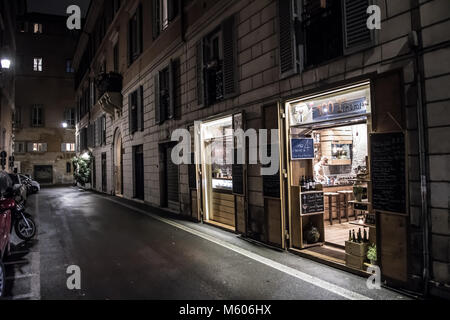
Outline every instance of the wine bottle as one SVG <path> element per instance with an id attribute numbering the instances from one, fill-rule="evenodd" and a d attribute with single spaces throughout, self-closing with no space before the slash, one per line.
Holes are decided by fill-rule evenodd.
<path id="1" fill-rule="evenodd" d="M 358 233 L 358 243 L 362 243 L 362 235 L 361 228 L 359 228 Z"/>
<path id="2" fill-rule="evenodd" d="M 301 181 L 301 190 L 304 191 L 305 191 L 305 176 L 302 176 Z"/>
<path id="3" fill-rule="evenodd" d="M 364 229 L 364 235 L 363 242 L 366 243 L 368 242 L 367 233 L 366 229 Z"/>
<path id="4" fill-rule="evenodd" d="M 350 229 L 349 232 L 349 240 L 347 241 L 352 242 L 352 233 Z"/>
<path id="5" fill-rule="evenodd" d="M 354 229 L 352 232 L 352 241 L 356 243 L 357 242 L 356 239 L 356 234 Z"/>

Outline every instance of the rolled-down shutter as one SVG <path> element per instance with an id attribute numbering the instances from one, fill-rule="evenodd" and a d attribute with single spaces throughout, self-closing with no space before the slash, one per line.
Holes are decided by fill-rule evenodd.
<path id="1" fill-rule="evenodd" d="M 155 119 L 155 123 L 157 124 L 161 124 L 161 119 L 160 100 L 160 89 L 159 76 L 159 72 L 156 72 L 155 76 L 154 77 L 154 99 Z"/>
<path id="2" fill-rule="evenodd" d="M 201 40 L 197 43 L 196 48 L 196 65 L 197 87 L 197 102 L 200 106 L 204 104 L 204 70 L 203 45 L 203 41 Z"/>
<path id="3" fill-rule="evenodd" d="M 225 20 L 222 24 L 223 53 L 223 86 L 224 98 L 228 98 L 237 94 L 237 77 L 237 55 L 236 34 L 236 30 L 235 17 L 231 16 Z"/>
<path id="4" fill-rule="evenodd" d="M 278 0 L 278 15 L 279 37 L 279 54 L 280 62 L 279 60 L 281 77 L 286 77 L 291 75 L 297 72 L 297 53 L 295 37 L 295 32 L 293 16 L 293 5 L 292 1 L 288 0 Z"/>
<path id="5" fill-rule="evenodd" d="M 367 9 L 370 4 L 370 0 L 344 0 L 344 51 L 347 53 L 372 44 L 373 42 L 373 32 L 367 28 L 367 21 L 368 17 L 367 13 Z"/>

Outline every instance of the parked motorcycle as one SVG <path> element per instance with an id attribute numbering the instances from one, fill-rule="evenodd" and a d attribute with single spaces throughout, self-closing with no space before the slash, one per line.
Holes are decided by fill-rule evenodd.
<path id="1" fill-rule="evenodd" d="M 28 241 L 32 239 L 36 234 L 37 230 L 35 222 L 32 216 L 25 212 L 25 208 L 23 203 L 15 202 L 17 201 L 11 200 L 14 202 L 14 206 L 11 208 L 12 218 L 11 230 L 13 225 L 15 232 L 19 239 L 24 241 Z"/>

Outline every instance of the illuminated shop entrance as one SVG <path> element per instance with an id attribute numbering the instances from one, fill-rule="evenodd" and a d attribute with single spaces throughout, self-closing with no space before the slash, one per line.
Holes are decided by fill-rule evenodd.
<path id="1" fill-rule="evenodd" d="M 334 262 L 361 271 L 367 267 L 367 250 L 372 244 L 376 244 L 376 220 L 369 201 L 370 188 L 369 137 L 371 125 L 370 83 L 361 83 L 341 89 L 291 101 L 287 103 L 288 123 L 289 173 L 290 225 L 292 237 L 291 246 L 293 250 L 300 250 L 317 258 Z"/>
<path id="2" fill-rule="evenodd" d="M 205 123 L 201 125 L 201 160 L 203 207 L 203 217 L 204 221 L 234 231 L 236 226 L 235 209 L 235 197 L 233 194 L 233 167 L 232 163 L 233 157 L 233 116 Z"/>

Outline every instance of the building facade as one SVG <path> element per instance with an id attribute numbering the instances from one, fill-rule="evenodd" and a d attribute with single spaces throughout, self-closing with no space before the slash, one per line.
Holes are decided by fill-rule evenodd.
<path id="1" fill-rule="evenodd" d="M 448 198 L 449 193 L 448 160 L 449 149 L 448 92 L 442 84 L 448 80 L 449 42 L 450 36 L 448 32 L 449 2 L 444 0 L 420 1 L 330 1 L 310 0 L 296 1 L 252 0 L 230 1 L 93 1 L 75 55 L 77 102 L 77 149 L 78 153 L 93 152 L 92 188 L 98 191 L 136 200 L 241 234 L 261 242 L 340 267 L 348 266 L 347 257 L 335 260 L 307 245 L 307 226 L 315 224 L 323 239 L 323 221 L 329 219 L 331 228 L 337 212 L 341 223 L 340 205 L 347 205 L 340 196 L 338 183 L 329 191 L 328 212 L 316 219 L 299 208 L 305 177 L 316 175 L 319 154 L 335 163 L 333 170 L 347 170 L 352 179 L 355 171 L 365 168 L 368 179 L 365 183 L 376 220 L 372 225 L 382 277 L 388 285 L 426 294 L 447 295 L 450 276 Z M 275 130 L 279 134 L 269 144 L 278 150 L 280 167 L 276 175 L 262 176 L 260 163 L 225 165 L 220 161 L 205 165 L 211 159 L 232 158 L 236 140 L 227 133 L 229 129 Z M 380 152 L 384 138 L 396 142 L 400 165 L 391 184 L 393 197 L 379 188 L 384 183 L 377 174 Z M 196 163 L 176 165 L 170 159 L 176 143 L 170 137 L 180 127 L 191 132 L 192 154 L 188 155 Z M 366 9 L 372 3 L 381 8 L 381 30 L 368 30 Z M 317 139 L 322 141 L 308 148 L 314 152 L 311 158 L 295 151 L 294 144 Z M 361 162 L 352 168 L 352 159 L 342 159 L 341 155 L 351 149 Z M 331 141 L 331 150 L 323 145 L 328 131 L 340 137 Z M 247 147 L 248 157 L 266 144 L 262 141 L 257 146 Z M 364 148 L 357 149 L 357 139 L 363 141 Z M 332 185 L 333 181 L 326 180 L 323 185 Z"/>
<path id="2" fill-rule="evenodd" d="M 32 13 L 28 13 L 18 17 L 16 32 L 17 46 L 16 87 L 16 111 L 14 116 L 15 140 L 14 147 L 17 172 L 30 175 L 42 184 L 69 184 L 73 183 L 72 159 L 75 155 L 75 119 L 74 86 L 74 71 L 72 66 L 73 52 L 76 46 L 77 34 L 69 31 L 66 27 L 66 21 L 65 17 Z"/>
<path id="3" fill-rule="evenodd" d="M 8 67 L 1 67 L 0 70 L 0 152 L 5 151 L 7 156 L 6 163 L 2 168 L 4 170 L 10 170 L 10 161 L 9 157 L 13 156 L 13 128 L 11 120 L 15 107 L 15 54 L 16 50 L 15 31 L 15 15 L 19 12 L 21 1 L 9 1 L 5 0 L 0 2 L 0 21 L 2 21 L 0 28 L 0 57 L 3 61 L 5 59 L 10 62 Z"/>

